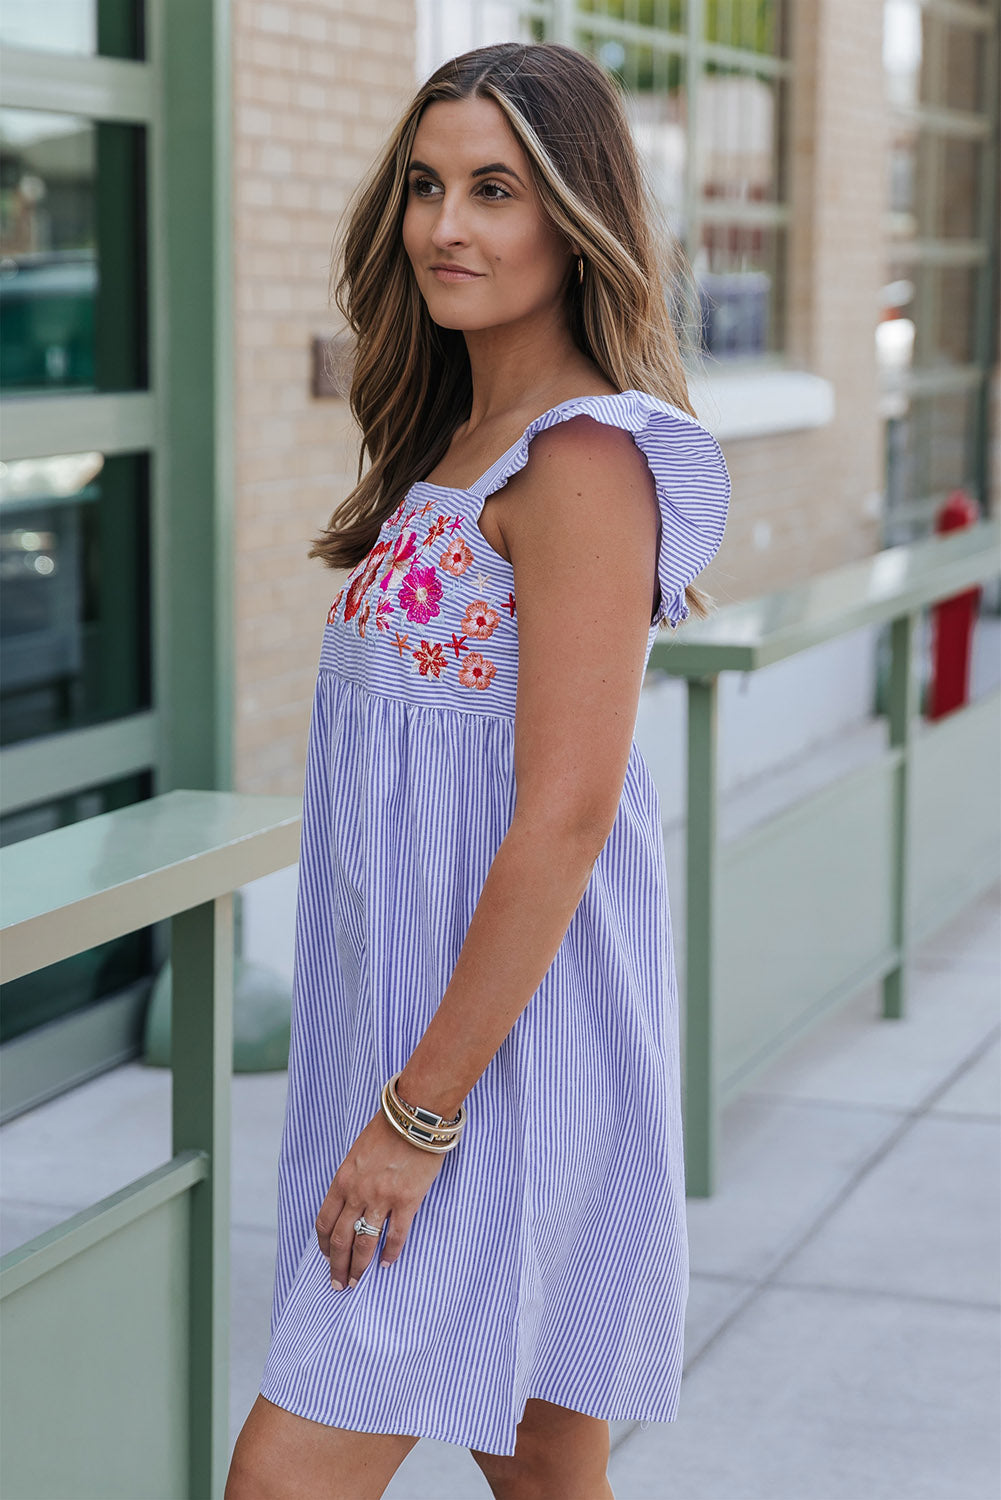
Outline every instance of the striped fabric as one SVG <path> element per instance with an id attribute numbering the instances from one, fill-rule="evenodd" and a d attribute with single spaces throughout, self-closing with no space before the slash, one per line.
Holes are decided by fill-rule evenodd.
<path id="1" fill-rule="evenodd" d="M 533 434 L 582 413 L 630 431 L 649 461 L 661 503 L 660 606 L 648 638 L 647 659 L 661 618 L 675 625 L 687 615 L 682 590 L 719 549 L 731 487 L 719 444 L 695 419 L 656 397 L 634 390 L 564 402 L 541 415 L 469 491 L 417 482 L 333 602 L 324 631 L 308 743 L 300 857 L 288 1100 L 279 1161 L 278 1235 L 270 1350 L 260 1389 L 268 1400 L 310 1419 L 354 1430 L 414 1434 L 510 1456 L 527 1398 L 537 1397 L 607 1420 L 672 1421 L 678 1408 L 688 1276 L 676 981 L 658 796 L 647 765 L 634 743 L 616 820 L 562 944 L 542 984 L 467 1097 L 468 1122 L 459 1147 L 445 1158 L 394 1266 L 377 1265 L 383 1241 L 355 1289 L 334 1292 L 314 1223 L 335 1171 L 379 1105 L 381 1083 L 404 1066 L 432 1017 L 451 975 L 487 873 L 512 818 L 517 635 L 513 572 L 476 526 L 484 500 L 525 464 Z"/>

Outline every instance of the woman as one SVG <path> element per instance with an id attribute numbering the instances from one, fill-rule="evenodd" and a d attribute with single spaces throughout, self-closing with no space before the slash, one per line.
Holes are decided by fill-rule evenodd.
<path id="1" fill-rule="evenodd" d="M 731 485 L 718 443 L 693 417 L 657 264 L 650 205 L 618 93 L 597 65 L 565 46 L 505 44 L 475 50 L 444 64 L 419 91 L 352 210 L 337 301 L 358 338 L 351 399 L 371 465 L 309 554 L 353 570 L 327 615 L 310 730 L 304 797 L 289 1094 L 280 1159 L 279 1230 L 271 1345 L 260 1393 L 235 1449 L 226 1500 L 376 1498 L 422 1434 L 469 1447 L 496 1497 L 607 1497 L 608 1419 L 672 1421 L 677 1412 L 688 1279 L 676 989 L 658 796 L 632 736 L 644 668 L 659 627 L 707 610 L 692 582 L 722 541 Z"/>

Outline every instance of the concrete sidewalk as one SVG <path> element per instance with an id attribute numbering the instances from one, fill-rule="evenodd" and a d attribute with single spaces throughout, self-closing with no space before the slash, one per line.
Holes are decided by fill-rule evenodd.
<path id="1" fill-rule="evenodd" d="M 619 1500 L 997 1500 L 999 1477 L 999 986 L 1001 927 L 996 889 L 917 952 L 907 1019 L 883 1023 L 875 988 L 819 1025 L 723 1114 L 718 1192 L 711 1201 L 688 1200 L 692 1277 L 686 1334 L 686 1370 L 678 1422 L 647 1427 L 613 1424 L 610 1478 Z M 2 1250 L 9 1249 L 169 1158 L 170 1075 L 135 1063 L 114 1070 L 14 1120 L 2 1129 Z M 276 1163 L 287 1082 L 282 1073 L 233 1077 L 232 1442 L 255 1397 L 267 1350 L 275 1240 Z M 488 1500 L 489 1491 L 467 1450 L 425 1439 L 411 1452 L 386 1493 L 390 1500 Z"/>

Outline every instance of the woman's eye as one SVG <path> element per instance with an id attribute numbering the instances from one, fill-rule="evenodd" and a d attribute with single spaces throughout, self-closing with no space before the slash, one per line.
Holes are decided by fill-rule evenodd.
<path id="1" fill-rule="evenodd" d="M 488 181 L 480 185 L 479 192 L 485 196 L 488 201 L 498 202 L 511 196 L 498 182 Z M 418 177 L 412 180 L 411 189 L 415 196 L 427 198 L 433 195 L 422 190 L 425 188 L 433 188 L 437 185 L 428 178 Z"/>

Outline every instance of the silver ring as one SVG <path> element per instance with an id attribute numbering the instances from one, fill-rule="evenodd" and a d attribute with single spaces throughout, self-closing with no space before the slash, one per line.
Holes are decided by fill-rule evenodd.
<path id="1" fill-rule="evenodd" d="M 364 1216 L 354 1222 L 354 1231 L 356 1235 L 369 1235 L 377 1237 L 381 1234 L 381 1227 L 374 1226 L 368 1223 Z"/>

